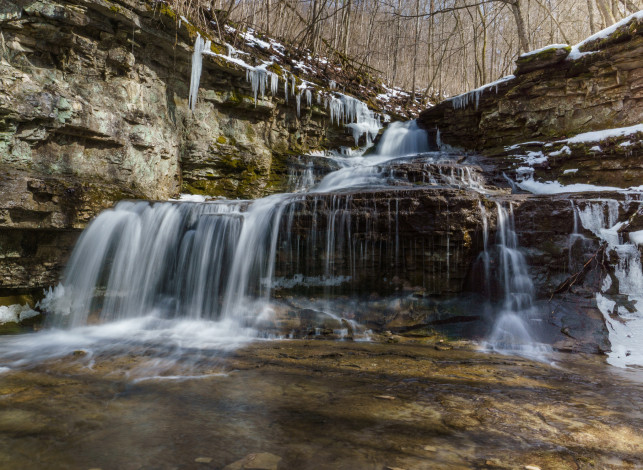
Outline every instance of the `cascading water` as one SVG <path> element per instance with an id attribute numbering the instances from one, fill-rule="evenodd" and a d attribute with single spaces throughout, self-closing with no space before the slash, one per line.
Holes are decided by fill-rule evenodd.
<path id="1" fill-rule="evenodd" d="M 420 129 L 416 120 L 405 122 L 397 122 L 390 124 L 377 146 L 375 153 L 365 157 L 339 157 L 335 160 L 345 167 L 326 176 L 312 191 L 319 192 L 328 192 L 351 188 L 373 186 L 379 186 L 386 183 L 387 173 L 379 166 L 398 158 L 410 155 L 418 155 L 429 151 L 428 135 L 424 130 Z"/>
<path id="2" fill-rule="evenodd" d="M 394 155 L 398 156 L 409 155 L 415 155 L 428 152 L 430 151 L 427 133 L 419 127 L 415 120 L 404 122 L 395 122 L 390 124 L 386 132 L 382 137 L 377 147 L 377 155 Z"/>
<path id="3" fill-rule="evenodd" d="M 186 375 L 185 366 L 191 367 L 209 354 L 261 336 L 283 334 L 283 321 L 296 310 L 331 328 L 338 337 L 367 338 L 369 333 L 353 319 L 361 298 L 388 289 L 408 264 L 423 263 L 446 246 L 446 259 L 430 262 L 433 272 L 444 272 L 443 278 L 432 276 L 429 283 L 421 276 L 412 282 L 431 293 L 450 283 L 450 273 L 459 256 L 448 235 L 431 234 L 420 240 L 400 240 L 399 213 L 413 203 L 395 195 L 397 188 L 415 188 L 418 183 L 440 191 L 467 188 L 481 193 L 483 181 L 469 168 L 456 165 L 453 156 L 429 151 L 427 134 L 413 121 L 389 126 L 372 156 L 309 156 L 295 163 L 302 171 L 291 175 L 292 192 L 252 201 L 178 202 L 120 202 L 115 208 L 101 213 L 86 229 L 77 244 L 60 285 L 47 296 L 40 306 L 51 314 L 53 328 L 41 334 L 37 353 L 50 359 L 79 349 L 106 355 L 131 351 L 152 357 L 141 375 Z M 498 205 L 500 216 L 498 245 L 505 277 L 506 300 L 497 331 L 489 341 L 496 349 L 531 340 L 527 330 L 517 331 L 525 322 L 516 320 L 530 309 L 532 288 L 516 243 L 510 212 Z M 16 340 L 0 356 L 12 358 L 8 365 L 25 364 L 22 358 L 34 354 L 34 342 Z M 355 205 L 353 194 L 367 194 L 377 187 L 391 193 L 384 199 Z M 316 157 L 333 163 L 322 167 L 335 168 L 316 185 L 312 162 Z M 281 298 L 281 291 L 304 293 L 296 297 Z M 404 173 L 407 163 L 418 173 Z M 506 330 L 518 338 L 507 339 Z M 329 302 L 345 295 L 346 300 Z"/>
<path id="4" fill-rule="evenodd" d="M 498 271 L 495 275 L 499 279 L 502 296 L 500 312 L 496 316 L 492 330 L 484 345 L 485 348 L 505 353 L 518 354 L 532 358 L 542 360 L 545 353 L 551 350 L 548 346 L 538 343 L 536 335 L 537 326 L 541 320 L 539 312 L 534 306 L 534 286 L 527 270 L 527 263 L 519 248 L 515 227 L 513 208 L 510 202 L 506 208 L 501 202 L 497 202 L 497 227 L 495 251 L 494 255 L 489 254 L 487 245 L 485 242 L 485 252 L 481 255 L 487 280 L 492 270 L 490 265 L 493 257 L 497 257 L 498 265 Z M 484 230 L 488 230 L 488 224 L 485 219 Z M 483 238 L 487 239 L 489 235 L 485 233 Z"/>

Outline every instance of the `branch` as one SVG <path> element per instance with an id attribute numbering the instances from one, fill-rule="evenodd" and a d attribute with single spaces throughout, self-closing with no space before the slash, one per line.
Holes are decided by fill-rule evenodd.
<path id="1" fill-rule="evenodd" d="M 551 301 L 554 295 L 560 293 L 569 291 L 570 288 L 578 282 L 582 280 L 588 272 L 592 270 L 592 265 L 595 260 L 600 256 L 601 260 L 600 264 L 603 265 L 603 260 L 605 252 L 606 247 L 606 243 L 602 243 L 597 251 L 584 265 L 582 269 L 578 272 L 574 274 L 569 277 L 556 288 L 552 293 L 550 297 L 549 301 Z"/>

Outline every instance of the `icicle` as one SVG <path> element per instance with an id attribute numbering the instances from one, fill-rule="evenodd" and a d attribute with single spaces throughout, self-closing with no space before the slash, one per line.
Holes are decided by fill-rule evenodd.
<path id="1" fill-rule="evenodd" d="M 291 93 L 294 97 L 296 95 L 296 91 L 295 90 L 296 82 L 294 74 L 291 78 Z"/>
<path id="2" fill-rule="evenodd" d="M 265 65 L 246 69 L 246 80 L 250 82 L 254 96 L 255 106 L 257 101 L 258 94 L 260 93 L 262 100 L 265 96 L 265 90 L 267 85 L 268 75 L 269 72 L 265 69 Z"/>
<path id="3" fill-rule="evenodd" d="M 296 95 L 296 96 L 297 116 L 300 117 L 301 100 L 301 96 L 302 94 L 300 91 L 300 93 Z"/>
<path id="4" fill-rule="evenodd" d="M 332 80 L 329 82 L 329 86 L 331 90 L 337 89 L 336 88 L 337 84 L 336 83 L 334 80 Z"/>
<path id="5" fill-rule="evenodd" d="M 204 40 L 198 32 L 196 37 L 192 59 L 191 79 L 190 84 L 189 97 L 188 102 L 189 108 L 193 111 L 195 110 L 199 86 L 202 70 L 202 55 L 204 50 L 210 50 L 211 42 L 210 40 Z"/>
<path id="6" fill-rule="evenodd" d="M 333 97 L 325 104 L 330 112 L 331 124 L 336 121 L 337 125 L 344 124 L 351 129 L 355 141 L 355 145 L 358 145 L 359 138 L 365 134 L 367 144 L 369 146 L 381 128 L 381 122 L 379 116 L 375 115 L 364 103 L 352 97 L 338 93 L 338 97 Z"/>
<path id="7" fill-rule="evenodd" d="M 284 86 L 285 102 L 287 105 L 288 101 L 288 90 L 289 82 L 287 74 L 284 74 L 284 79 L 285 81 Z"/>
<path id="8" fill-rule="evenodd" d="M 312 104 L 312 93 L 310 89 L 306 89 L 305 94 L 308 107 L 310 108 Z"/>
<path id="9" fill-rule="evenodd" d="M 271 93 L 273 97 L 277 95 L 278 91 L 278 86 L 279 78 L 277 74 L 272 72 L 270 72 L 271 88 Z"/>

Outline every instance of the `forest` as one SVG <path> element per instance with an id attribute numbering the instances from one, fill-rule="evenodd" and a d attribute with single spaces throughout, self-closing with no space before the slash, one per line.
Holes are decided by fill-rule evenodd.
<path id="1" fill-rule="evenodd" d="M 640 0 L 290 0 L 212 0 L 208 3 L 191 0 L 172 0 L 173 7 L 204 23 L 224 24 L 228 19 L 299 47 L 309 49 L 314 58 L 327 57 L 335 60 L 348 59 L 358 67 L 378 76 L 389 86 L 408 90 L 423 103 L 434 102 L 496 80 L 513 72 L 514 62 L 520 54 L 556 43 L 574 44 L 642 8 Z"/>

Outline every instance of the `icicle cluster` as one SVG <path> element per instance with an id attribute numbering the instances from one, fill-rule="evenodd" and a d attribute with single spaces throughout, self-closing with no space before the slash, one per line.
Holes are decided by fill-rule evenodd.
<path id="1" fill-rule="evenodd" d="M 371 111 L 366 104 L 352 97 L 343 94 L 339 94 L 335 97 L 326 98 L 326 108 L 330 110 L 331 124 L 335 122 L 339 125 L 343 124 L 347 127 L 351 129 L 356 145 L 358 145 L 359 138 L 365 134 L 367 145 L 370 145 L 382 126 L 381 125 L 380 117 Z"/>
<path id="2" fill-rule="evenodd" d="M 480 97 L 483 91 L 482 89 L 474 90 L 474 91 L 457 96 L 452 99 L 452 103 L 453 109 L 463 109 L 467 107 L 470 102 L 475 102 L 475 109 L 478 109 Z"/>

